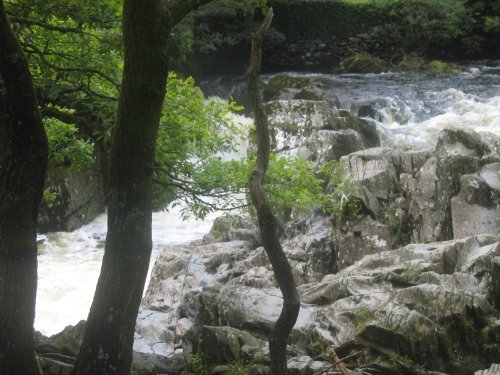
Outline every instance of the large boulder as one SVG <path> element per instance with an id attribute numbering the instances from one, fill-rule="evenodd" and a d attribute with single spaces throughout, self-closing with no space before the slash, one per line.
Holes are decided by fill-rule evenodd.
<path id="1" fill-rule="evenodd" d="M 227 214 L 216 218 L 209 233 L 203 237 L 203 243 L 208 244 L 208 243 L 223 242 L 238 240 L 248 241 L 255 245 L 261 244 L 260 236 L 257 225 L 250 217 L 243 217 L 236 215 Z"/>
<path id="2" fill-rule="evenodd" d="M 461 180 L 462 175 L 474 173 L 480 169 L 482 158 L 487 156 L 492 152 L 487 143 L 483 141 L 480 135 L 476 132 L 459 129 L 445 129 L 440 134 L 436 148 L 437 168 L 437 200 L 439 216 L 439 222 L 436 230 L 438 240 L 445 240 L 453 238 L 453 221 L 451 205 L 451 199 L 460 192 Z"/>
<path id="3" fill-rule="evenodd" d="M 377 57 L 371 55 L 367 53 L 359 53 L 348 57 L 343 60 L 333 69 L 335 73 L 358 73 L 362 74 L 371 73 L 380 73 L 388 70 L 389 66 L 387 62 Z"/>
<path id="4" fill-rule="evenodd" d="M 427 161 L 416 174 L 415 178 L 407 178 L 407 189 L 411 197 L 409 208 L 409 213 L 412 223 L 412 232 L 411 234 L 412 242 L 421 243 L 434 242 L 437 238 L 436 228 L 439 221 L 439 217 L 437 203 L 437 172 L 436 157 L 431 157 Z"/>
<path id="5" fill-rule="evenodd" d="M 362 201 L 366 209 L 377 218 L 386 215 L 378 204 L 387 202 L 396 196 L 400 190 L 399 176 L 399 172 L 401 168 L 401 153 L 388 148 L 371 148 L 369 149 L 353 153 L 341 158 L 344 162 L 344 169 L 347 175 L 351 177 L 358 187 L 354 189 L 353 193 Z"/>
<path id="6" fill-rule="evenodd" d="M 253 336 L 247 332 L 230 326 L 207 326 L 200 327 L 194 326 L 186 333 L 183 343 L 184 354 L 186 362 L 189 362 L 193 355 L 199 353 L 203 355 L 207 365 L 230 363 L 241 360 L 255 362 L 269 361 L 268 355 L 269 351 L 267 343 Z"/>
<path id="7" fill-rule="evenodd" d="M 266 103 L 265 107 L 271 128 L 272 144 L 273 151 L 279 154 L 298 156 L 321 163 L 331 160 L 337 160 L 342 156 L 369 147 L 380 145 L 380 140 L 374 124 L 354 116 L 347 111 L 339 109 L 335 106 L 325 101 L 297 100 L 277 100 Z"/>
<path id="8" fill-rule="evenodd" d="M 500 163 L 486 164 L 476 173 L 461 176 L 460 181 L 460 193 L 451 199 L 451 215 L 453 219 L 453 232 L 454 238 L 460 238 L 476 234 L 487 233 L 496 234 L 500 233 Z"/>
<path id="9" fill-rule="evenodd" d="M 266 102 L 274 100 L 288 100 L 297 99 L 319 101 L 327 101 L 338 107 L 340 102 L 336 96 L 327 91 L 323 90 L 324 85 L 323 80 L 317 77 L 310 77 L 296 76 L 288 74 L 279 74 L 274 76 L 265 84 L 263 92 L 263 100 Z"/>
<path id="10" fill-rule="evenodd" d="M 38 231 L 42 233 L 50 231 L 72 231 L 80 226 L 89 222 L 103 212 L 105 207 L 104 189 L 102 177 L 96 166 L 89 169 L 77 172 L 62 172 L 58 170 L 49 171 L 47 179 L 48 188 L 53 195 L 53 199 L 49 201 L 45 200 L 41 202 L 38 222 Z"/>

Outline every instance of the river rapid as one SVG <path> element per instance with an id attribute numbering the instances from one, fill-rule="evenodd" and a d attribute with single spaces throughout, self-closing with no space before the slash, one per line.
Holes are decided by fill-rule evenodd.
<path id="1" fill-rule="evenodd" d="M 360 106 L 368 104 L 376 110 L 370 121 L 376 122 L 384 146 L 407 149 L 416 148 L 428 148 L 435 144 L 439 131 L 446 127 L 472 128 L 477 131 L 493 133 L 500 136 L 500 62 L 491 62 L 487 64 L 469 64 L 459 73 L 438 76 L 426 73 L 392 73 L 357 75 L 341 75 L 291 72 L 287 74 L 318 78 L 322 89 L 338 97 L 341 108 L 349 109 L 355 113 Z M 103 214 L 90 223 L 72 232 L 56 232 L 47 234 L 45 241 L 39 245 L 38 288 L 35 328 L 47 336 L 61 331 L 66 325 L 74 324 L 87 317 L 100 269 L 106 232 L 106 215 Z M 216 214 L 212 215 L 204 221 L 182 220 L 179 205 L 167 211 L 153 214 L 153 263 L 156 252 L 163 246 L 181 244 L 201 239 L 209 230 Z M 245 103 L 244 77 L 220 77 L 201 84 L 207 94 L 227 98 L 231 95 Z M 273 76 L 264 74 L 263 81 L 267 81 Z"/>

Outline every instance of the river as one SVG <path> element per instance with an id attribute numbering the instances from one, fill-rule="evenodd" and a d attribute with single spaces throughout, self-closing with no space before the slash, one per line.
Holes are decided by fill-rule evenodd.
<path id="1" fill-rule="evenodd" d="M 460 127 L 500 134 L 500 62 L 491 62 L 487 64 L 469 64 L 459 73 L 438 76 L 426 73 L 392 73 L 357 75 L 341 75 L 293 72 L 289 74 L 316 78 L 321 81 L 322 89 L 337 96 L 342 108 L 356 110 L 360 105 L 369 104 L 374 108 L 376 113 L 372 120 L 376 122 L 384 145 L 389 147 L 420 148 L 432 146 L 436 141 L 438 132 L 445 127 Z M 65 326 L 86 318 L 91 303 L 100 269 L 106 231 L 106 215 L 101 215 L 89 224 L 69 233 L 61 232 L 49 233 L 46 239 L 39 247 L 38 267 L 39 277 L 35 328 L 46 335 L 52 335 L 62 330 Z M 153 213 L 153 257 L 162 246 L 180 244 L 199 239 L 208 232 L 216 215 L 212 215 L 204 221 L 182 221 L 179 205 L 167 212 Z M 234 96 L 244 101 L 244 77 L 219 77 L 202 85 L 206 93 L 223 97 Z M 269 80 L 272 75 L 263 75 L 263 81 Z"/>

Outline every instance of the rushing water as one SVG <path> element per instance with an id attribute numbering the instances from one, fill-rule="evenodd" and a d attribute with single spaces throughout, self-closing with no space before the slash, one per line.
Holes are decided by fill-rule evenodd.
<path id="1" fill-rule="evenodd" d="M 86 319 L 92 300 L 100 270 L 106 233 L 106 215 L 103 214 L 88 224 L 72 232 L 59 232 L 49 233 L 43 243 L 39 245 L 38 268 L 39 279 L 36 311 L 35 328 L 46 335 L 51 335 L 61 331 L 67 325 L 73 325 L 82 319 Z M 167 212 L 153 213 L 153 261 L 158 250 L 163 246 L 181 244 L 200 239 L 209 231 L 216 214 L 209 216 L 205 221 L 189 220 L 183 222 L 180 218 L 180 206 L 176 206 Z"/>
<path id="2" fill-rule="evenodd" d="M 428 147 L 435 143 L 439 131 L 446 127 L 461 127 L 500 134 L 500 62 L 492 62 L 484 65 L 479 64 L 464 66 L 460 73 L 438 75 L 427 73 L 409 73 L 393 72 L 378 74 L 348 74 L 344 75 L 328 74 L 302 73 L 292 72 L 288 75 L 314 78 L 320 88 L 339 99 L 340 107 L 350 109 L 355 115 L 360 105 L 369 104 L 377 111 L 375 118 L 385 146 L 397 146 L 405 148 L 415 148 Z M 240 97 L 246 103 L 243 77 L 221 77 L 214 81 L 204 82 L 202 86 L 211 95 Z M 273 75 L 263 75 L 263 82 L 268 81 Z"/>
<path id="3" fill-rule="evenodd" d="M 465 67 L 461 73 L 437 76 L 423 73 L 394 73 L 359 75 L 345 75 L 289 73 L 295 75 L 314 77 L 319 80 L 323 89 L 337 96 L 343 108 L 351 109 L 355 114 L 360 105 L 369 104 L 376 110 L 375 120 L 382 135 L 384 145 L 405 147 L 428 147 L 435 143 L 437 133 L 445 127 L 461 127 L 500 134 L 500 63 Z M 39 250 L 39 280 L 35 328 L 48 335 L 59 332 L 67 325 L 86 319 L 100 270 L 106 230 L 106 216 L 102 215 L 86 226 L 69 233 L 58 232 L 49 234 Z M 153 214 L 153 255 L 161 246 L 185 243 L 201 238 L 209 230 L 214 216 L 204 221 L 182 221 L 178 206 L 167 212 Z M 245 90 L 243 77 L 225 77 L 203 84 L 204 89 L 211 95 L 240 97 Z M 265 82 L 272 76 L 263 76 Z"/>

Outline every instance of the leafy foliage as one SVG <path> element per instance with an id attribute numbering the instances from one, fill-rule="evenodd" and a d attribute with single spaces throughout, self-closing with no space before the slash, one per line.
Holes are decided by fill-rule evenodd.
<path id="1" fill-rule="evenodd" d="M 44 120 L 44 125 L 47 133 L 49 149 L 49 163 L 52 167 L 59 166 L 64 166 L 68 168 L 72 171 L 76 171 L 90 166 L 93 162 L 93 148 L 89 141 L 83 139 L 78 136 L 76 126 L 72 124 L 67 124 L 56 119 L 49 118 Z"/>
<path id="2" fill-rule="evenodd" d="M 188 67 L 193 63 L 192 56 L 197 54 L 206 55 L 217 51 L 222 47 L 232 47 L 247 40 L 249 34 L 254 24 L 254 19 L 265 12 L 267 0 L 220 0 L 209 3 L 191 14 L 175 27 L 171 35 L 170 49 L 172 54 L 171 65 L 178 70 Z"/>
<path id="3" fill-rule="evenodd" d="M 172 200 L 198 194 L 190 186 L 192 178 L 203 168 L 203 164 L 216 153 L 222 150 L 229 151 L 233 149 L 233 140 L 239 131 L 230 112 L 241 109 L 233 102 L 226 102 L 213 98 L 206 101 L 200 89 L 196 87 L 193 78 L 181 79 L 174 73 L 170 73 L 167 88 L 167 93 L 157 141 L 155 175 L 155 204 L 158 209 L 164 207 Z"/>
<path id="4" fill-rule="evenodd" d="M 341 215 L 346 207 L 345 199 L 353 188 L 350 178 L 343 173 L 342 162 L 332 161 L 321 166 L 301 158 L 293 158 L 279 157 L 272 154 L 270 160 L 269 168 L 264 183 L 264 187 L 268 193 L 269 199 L 274 212 L 279 212 L 284 219 L 288 219 L 292 216 L 319 206 L 329 215 Z M 215 158 L 208 160 L 203 169 L 193 177 L 193 188 L 197 191 L 210 192 L 211 202 L 207 205 L 192 197 L 187 197 L 189 213 L 201 218 L 215 208 L 228 210 L 235 207 L 245 207 L 249 175 L 255 164 L 255 155 L 249 155 L 246 159 L 226 161 Z"/>
<path id="5" fill-rule="evenodd" d="M 382 21 L 368 31 L 371 38 L 386 46 L 395 45 L 407 51 L 419 50 L 423 51 L 430 48 L 442 48 L 461 36 L 465 33 L 464 25 L 468 17 L 463 0 L 399 0 L 389 1 L 383 0 L 375 3 Z"/>
<path id="6" fill-rule="evenodd" d="M 86 0 L 82 1 L 70 0 L 39 1 L 19 0 L 6 0 L 5 5 L 11 21 L 17 27 L 19 41 L 27 57 L 36 87 L 38 100 L 43 118 L 51 117 L 67 123 L 78 123 L 81 130 L 90 135 L 103 127 L 101 133 L 106 133 L 110 123 L 115 123 L 115 108 L 120 86 L 122 63 L 121 30 L 120 26 L 121 2 L 117 0 Z M 61 107 L 71 111 L 58 111 Z"/>

